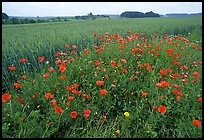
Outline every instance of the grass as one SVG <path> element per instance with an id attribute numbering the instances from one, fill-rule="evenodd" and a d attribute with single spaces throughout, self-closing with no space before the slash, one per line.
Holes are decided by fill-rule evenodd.
<path id="1" fill-rule="evenodd" d="M 183 137 L 188 138 L 193 138 L 202 137 L 202 53 L 202 26 L 200 17 L 186 17 L 180 18 L 128 19 L 119 19 L 84 21 L 73 21 L 57 23 L 48 23 L 28 25 L 7 25 L 3 26 L 2 37 L 2 50 L 3 54 L 2 65 L 2 131 L 3 137 L 15 137 L 60 138 L 81 137 L 102 138 L 107 137 L 118 138 L 179 138 Z M 12 71 L 8 70 L 8 66 L 15 66 L 16 70 Z M 24 63 L 20 62 L 23 57 L 28 61 Z M 43 61 L 39 62 L 39 57 L 45 58 Z M 128 111 L 129 117 L 123 114 Z M 18 83 L 23 84 L 18 86 L 13 83 Z M 84 53 L 86 48 L 89 53 Z M 167 81 L 166 85 L 161 81 Z M 192 122 L 197 119 L 199 122 Z M 54 71 L 49 68 L 53 67 Z M 96 36 L 92 35 L 96 32 Z"/>

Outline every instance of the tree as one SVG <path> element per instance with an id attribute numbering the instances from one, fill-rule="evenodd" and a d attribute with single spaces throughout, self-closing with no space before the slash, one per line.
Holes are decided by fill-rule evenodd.
<path id="1" fill-rule="evenodd" d="M 123 17 L 132 18 L 137 18 L 152 17 L 160 17 L 159 14 L 156 14 L 151 11 L 152 12 L 149 12 L 145 13 L 145 14 L 141 12 L 129 11 L 128 12 L 124 12 L 119 16 Z"/>
<path id="2" fill-rule="evenodd" d="M 9 17 L 6 13 L 2 13 L 2 19 L 4 20 L 5 19 L 9 19 Z"/>

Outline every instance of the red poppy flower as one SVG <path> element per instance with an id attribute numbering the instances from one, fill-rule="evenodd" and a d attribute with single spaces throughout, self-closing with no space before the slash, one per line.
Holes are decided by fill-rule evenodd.
<path id="1" fill-rule="evenodd" d="M 76 111 L 72 111 L 70 114 L 70 115 L 72 118 L 76 118 L 77 116 L 77 112 Z"/>
<path id="2" fill-rule="evenodd" d="M 25 59 L 20 59 L 20 62 L 24 63 L 28 61 Z"/>
<path id="3" fill-rule="evenodd" d="M 86 99 L 90 98 L 89 97 L 89 95 L 85 94 L 82 96 Z"/>
<path id="4" fill-rule="evenodd" d="M 100 61 L 99 60 L 95 60 L 95 65 L 99 65 L 100 63 Z"/>
<path id="5" fill-rule="evenodd" d="M 199 97 L 198 100 L 200 102 L 202 102 L 202 97 Z"/>
<path id="6" fill-rule="evenodd" d="M 71 87 L 67 86 L 66 85 L 66 90 L 72 91 L 71 90 L 73 89 Z"/>
<path id="7" fill-rule="evenodd" d="M 77 84 L 73 84 L 72 87 L 72 89 L 76 89 L 79 85 Z"/>
<path id="8" fill-rule="evenodd" d="M 68 102 L 65 103 L 67 104 L 65 105 L 70 106 L 70 103 Z"/>
<path id="9" fill-rule="evenodd" d="M 175 87 L 173 88 L 177 88 L 180 87 L 176 84 L 172 85 Z"/>
<path id="10" fill-rule="evenodd" d="M 125 59 L 121 59 L 122 64 L 123 63 L 126 63 L 126 60 Z"/>
<path id="11" fill-rule="evenodd" d="M 80 91 L 82 90 L 78 91 L 74 89 L 73 91 L 72 89 L 72 93 L 75 94 L 81 94 L 82 91 Z"/>
<path id="12" fill-rule="evenodd" d="M 160 74 L 165 75 L 169 74 L 168 73 L 168 71 L 166 70 L 160 70 Z"/>
<path id="13" fill-rule="evenodd" d="M 197 72 L 193 72 L 194 76 L 199 76 L 199 73 Z"/>
<path id="14" fill-rule="evenodd" d="M 47 78 L 51 75 L 47 73 L 42 76 L 45 78 Z"/>
<path id="15" fill-rule="evenodd" d="M 104 122 L 105 120 L 106 122 L 107 116 L 104 115 L 103 118 Z"/>
<path id="16" fill-rule="evenodd" d="M 67 50 L 70 46 L 69 45 L 65 45 L 65 47 Z"/>
<path id="17" fill-rule="evenodd" d="M 38 59 L 40 62 L 44 61 L 44 57 L 38 57 Z"/>
<path id="18" fill-rule="evenodd" d="M 36 97 L 36 95 L 32 95 L 32 98 L 35 99 Z"/>
<path id="19" fill-rule="evenodd" d="M 76 45 L 72 45 L 72 47 L 74 50 L 78 47 Z"/>
<path id="20" fill-rule="evenodd" d="M 88 49 L 84 49 L 84 53 L 87 54 L 88 54 Z"/>
<path id="21" fill-rule="evenodd" d="M 70 96 L 69 95 L 68 100 L 74 100 L 75 99 L 74 96 Z"/>
<path id="22" fill-rule="evenodd" d="M 47 99 L 51 98 L 55 98 L 53 97 L 55 96 L 50 93 L 46 93 L 45 96 Z"/>
<path id="23" fill-rule="evenodd" d="M 176 98 L 176 102 L 177 101 L 181 100 L 181 96 L 177 96 Z"/>
<path id="24" fill-rule="evenodd" d="M 142 91 L 142 95 L 143 97 L 147 96 L 148 93 Z"/>
<path id="25" fill-rule="evenodd" d="M 164 106 L 160 105 L 157 110 L 159 111 L 157 112 L 161 112 L 163 114 L 167 113 L 166 112 L 166 106 Z"/>
<path id="26" fill-rule="evenodd" d="M 98 35 L 95 33 L 92 35 L 95 37 Z"/>
<path id="27" fill-rule="evenodd" d="M 17 99 L 20 103 L 24 103 L 24 99 L 20 99 L 20 97 L 17 98 Z"/>
<path id="28" fill-rule="evenodd" d="M 100 90 L 100 94 L 104 96 L 106 96 L 107 92 L 105 89 L 101 89 L 103 90 Z"/>
<path id="29" fill-rule="evenodd" d="M 193 120 L 194 127 L 195 126 L 200 126 L 201 124 L 199 120 Z"/>
<path id="30" fill-rule="evenodd" d="M 63 74 L 61 77 L 62 80 L 65 80 L 66 78 L 65 74 L 64 76 Z"/>
<path id="31" fill-rule="evenodd" d="M 53 106 L 56 106 L 56 100 L 54 98 L 51 102 Z"/>
<path id="32" fill-rule="evenodd" d="M 157 107 L 156 106 L 152 106 L 153 111 L 154 110 L 157 110 Z"/>
<path id="33" fill-rule="evenodd" d="M 96 83 L 99 87 L 100 86 L 104 85 L 104 81 L 96 81 Z"/>
<path id="34" fill-rule="evenodd" d="M 84 117 L 89 117 L 91 112 L 90 110 L 84 110 Z"/>
<path id="35" fill-rule="evenodd" d="M 50 67 L 49 70 L 50 72 L 54 72 L 54 68 L 52 67 Z"/>
<path id="36" fill-rule="evenodd" d="M 11 66 L 7 68 L 11 71 L 15 71 L 16 69 L 16 67 L 12 66 Z"/>
<path id="37" fill-rule="evenodd" d="M 26 76 L 24 75 L 23 74 L 22 79 L 26 79 Z"/>
<path id="38" fill-rule="evenodd" d="M 111 61 L 111 66 L 114 68 L 116 66 L 116 62 L 115 61 Z"/>
<path id="39" fill-rule="evenodd" d="M 22 85 L 23 84 L 15 83 L 14 82 L 14 86 L 17 88 L 20 88 Z"/>
<path id="40" fill-rule="evenodd" d="M 127 69 L 123 69 L 122 71 L 123 73 L 127 73 L 128 72 Z"/>
<path id="41" fill-rule="evenodd" d="M 61 107 L 57 106 L 55 106 L 55 111 L 57 114 L 61 114 L 63 111 L 63 109 Z"/>
<path id="42" fill-rule="evenodd" d="M 7 93 L 6 93 L 2 95 L 2 103 L 6 102 L 4 101 L 9 101 L 11 99 L 11 95 L 10 95 Z"/>
<path id="43" fill-rule="evenodd" d="M 65 72 L 66 71 L 66 67 L 62 66 L 60 66 L 59 69 L 60 72 Z"/>

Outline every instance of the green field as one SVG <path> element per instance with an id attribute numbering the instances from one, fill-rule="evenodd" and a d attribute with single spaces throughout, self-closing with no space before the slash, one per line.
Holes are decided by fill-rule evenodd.
<path id="1" fill-rule="evenodd" d="M 4 94 L 8 93 L 10 98 L 5 98 L 2 102 L 2 137 L 85 137 L 89 138 L 108 137 L 162 138 L 166 137 L 173 138 L 178 138 L 183 137 L 187 138 L 202 137 L 202 16 L 196 17 L 163 18 L 123 19 L 81 20 L 74 21 L 20 25 L 2 25 L 2 101 Z M 163 114 L 158 110 L 159 106 L 165 106 L 166 110 Z M 74 120 L 70 114 L 73 110 L 77 112 L 77 116 Z M 88 113 L 88 117 L 83 116 L 84 110 L 90 110 L 91 114 Z M 167 81 L 171 85 L 160 86 L 163 81 Z M 195 126 L 194 120 L 199 120 L 201 125 Z M 12 71 L 7 68 L 13 66 L 17 69 Z M 97 80 L 104 82 L 101 86 L 97 84 Z M 55 107 L 61 107 L 64 112 L 57 113 L 60 109 Z M 41 62 L 37 59 L 40 57 L 46 58 Z M 23 63 L 19 60 L 24 58 L 28 61 Z M 101 89 L 105 89 L 107 93 L 100 93 Z M 48 97 L 46 93 L 50 93 L 55 97 Z M 50 72 L 50 67 L 54 67 L 54 72 Z M 75 84 L 79 86 L 67 90 Z M 23 85 L 19 87 L 13 84 L 18 83 Z M 88 54 L 84 53 L 84 49 L 88 49 Z M 53 104 L 53 100 L 57 101 L 57 106 Z M 129 112 L 130 116 L 124 115 L 125 112 Z M 89 95 L 88 100 L 83 96 Z M 66 68 L 63 72 L 59 68 Z M 56 60 L 61 60 L 58 65 Z M 70 95 L 74 100 L 69 100 Z M 25 80 L 21 76 L 26 76 Z M 155 105 L 157 109 L 152 109 Z M 103 119 L 105 115 L 108 119 Z M 70 107 L 67 102 L 71 103 Z M 113 66 L 115 61 L 116 66 Z M 99 39 L 101 35 L 102 40 Z"/>

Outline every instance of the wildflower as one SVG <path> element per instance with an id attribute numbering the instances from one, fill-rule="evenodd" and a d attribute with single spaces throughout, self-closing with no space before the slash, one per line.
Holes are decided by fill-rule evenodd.
<path id="1" fill-rule="evenodd" d="M 76 111 L 72 111 L 70 114 L 70 115 L 72 118 L 76 118 L 77 116 L 77 112 Z"/>
<path id="2" fill-rule="evenodd" d="M 23 84 L 15 83 L 14 82 L 14 86 L 17 88 L 20 88 L 22 85 Z"/>
<path id="3" fill-rule="evenodd" d="M 44 61 L 44 57 L 38 57 L 38 59 L 40 62 Z"/>
<path id="4" fill-rule="evenodd" d="M 11 66 L 7 68 L 11 71 L 15 71 L 16 69 L 16 67 L 12 66 Z"/>
<path id="5" fill-rule="evenodd" d="M 116 62 L 115 61 L 111 61 L 111 66 L 114 68 L 116 66 Z"/>
<path id="6" fill-rule="evenodd" d="M 61 77 L 62 80 L 65 80 L 66 78 L 65 74 L 64 76 L 63 74 Z"/>
<path id="7" fill-rule="evenodd" d="M 166 87 L 170 86 L 170 83 L 165 81 L 160 82 L 162 83 L 157 83 L 156 86 L 161 87 Z"/>
<path id="8" fill-rule="evenodd" d="M 84 110 L 84 117 L 89 117 L 91 112 L 90 110 Z"/>
<path id="9" fill-rule="evenodd" d="M 24 75 L 23 74 L 22 79 L 26 79 L 26 76 Z"/>
<path id="10" fill-rule="evenodd" d="M 54 98 L 51 102 L 53 106 L 56 106 L 56 100 Z"/>
<path id="11" fill-rule="evenodd" d="M 193 72 L 194 76 L 198 76 L 200 74 L 197 72 Z"/>
<path id="12" fill-rule="evenodd" d="M 195 126 L 200 126 L 201 124 L 199 120 L 193 120 L 194 127 Z"/>
<path id="13" fill-rule="evenodd" d="M 70 46 L 69 45 L 65 45 L 65 47 L 67 50 Z"/>
<path id="14" fill-rule="evenodd" d="M 53 97 L 55 96 L 50 93 L 46 93 L 45 96 L 47 99 L 51 98 L 55 98 Z"/>
<path id="15" fill-rule="evenodd" d="M 67 104 L 65 105 L 70 106 L 70 103 L 68 102 L 65 103 Z"/>
<path id="16" fill-rule="evenodd" d="M 24 103 L 24 99 L 20 99 L 20 97 L 17 98 L 17 99 L 20 103 Z"/>
<path id="17" fill-rule="evenodd" d="M 104 122 L 105 120 L 106 122 L 107 117 L 105 114 L 103 117 Z"/>
<path id="18" fill-rule="evenodd" d="M 123 69 L 122 71 L 123 73 L 127 73 L 128 72 L 127 69 Z"/>
<path id="19" fill-rule="evenodd" d="M 166 70 L 162 70 L 161 68 L 160 73 L 160 74 L 165 75 L 169 74 L 168 73 L 168 71 Z"/>
<path id="20" fill-rule="evenodd" d="M 66 86 L 66 90 L 71 91 L 72 91 L 72 88 L 68 86 Z"/>
<path id="21" fill-rule="evenodd" d="M 172 85 L 175 87 L 173 88 L 177 88 L 180 87 L 176 84 Z"/>
<path id="22" fill-rule="evenodd" d="M 77 84 L 73 84 L 72 87 L 72 89 L 76 89 L 79 85 Z"/>
<path id="23" fill-rule="evenodd" d="M 78 91 L 74 89 L 73 91 L 72 89 L 72 93 L 75 94 L 81 94 L 82 91 L 80 91 L 82 90 Z"/>
<path id="24" fill-rule="evenodd" d="M 45 78 L 47 78 L 51 75 L 47 73 L 42 76 Z"/>
<path id="25" fill-rule="evenodd" d="M 70 96 L 69 95 L 68 100 L 74 100 L 75 99 L 74 96 Z"/>
<path id="26" fill-rule="evenodd" d="M 100 61 L 99 60 L 95 60 L 95 65 L 99 65 L 100 63 Z"/>
<path id="27" fill-rule="evenodd" d="M 85 94 L 82 96 L 86 99 L 90 98 L 89 97 L 89 95 Z"/>
<path id="28" fill-rule="evenodd" d="M 84 53 L 87 54 L 88 54 L 88 49 L 84 49 Z"/>
<path id="29" fill-rule="evenodd" d="M 181 100 L 181 96 L 177 96 L 176 98 L 176 102 L 177 101 Z"/>
<path id="30" fill-rule="evenodd" d="M 104 96 L 106 96 L 107 92 L 105 89 L 101 89 L 103 90 L 100 90 L 100 94 Z"/>
<path id="31" fill-rule="evenodd" d="M 25 59 L 20 59 L 20 62 L 24 63 L 28 61 Z"/>
<path id="32" fill-rule="evenodd" d="M 202 102 L 202 97 L 199 97 L 198 100 L 200 102 Z"/>
<path id="33" fill-rule="evenodd" d="M 157 110 L 157 107 L 156 106 L 152 106 L 153 111 L 154 110 Z"/>
<path id="34" fill-rule="evenodd" d="M 166 113 L 166 106 L 163 106 L 161 104 L 158 108 L 158 112 L 162 112 L 160 113 L 164 114 Z"/>
<path id="35" fill-rule="evenodd" d="M 4 101 L 9 101 L 11 99 L 11 95 L 10 95 L 7 93 L 6 93 L 2 95 L 2 103 L 6 102 Z"/>
<path id="36" fill-rule="evenodd" d="M 113 135 L 117 136 L 118 134 L 119 136 L 120 130 L 116 130 L 118 131 L 115 131 Z"/>
<path id="37" fill-rule="evenodd" d="M 35 99 L 36 97 L 36 95 L 32 95 L 32 98 Z"/>
<path id="38" fill-rule="evenodd" d="M 148 93 L 142 91 L 142 96 L 145 96 L 143 97 L 147 96 Z"/>
<path id="39" fill-rule="evenodd" d="M 104 81 L 96 81 L 96 83 L 99 87 L 100 86 L 104 85 Z"/>
<path id="40" fill-rule="evenodd" d="M 55 106 L 55 111 L 57 114 L 61 114 L 63 111 L 63 109 L 61 107 L 57 106 Z"/>
<path id="41" fill-rule="evenodd" d="M 65 72 L 66 68 L 66 63 L 63 62 L 60 66 L 59 69 L 60 72 Z"/>
<path id="42" fill-rule="evenodd" d="M 126 112 L 124 113 L 125 117 L 129 117 L 129 112 Z"/>
<path id="43" fill-rule="evenodd" d="M 54 68 L 52 67 L 50 67 L 49 70 L 50 72 L 54 72 Z"/>
<path id="44" fill-rule="evenodd" d="M 123 63 L 126 63 L 126 60 L 125 59 L 121 59 L 122 64 Z"/>

